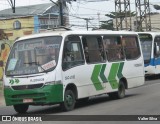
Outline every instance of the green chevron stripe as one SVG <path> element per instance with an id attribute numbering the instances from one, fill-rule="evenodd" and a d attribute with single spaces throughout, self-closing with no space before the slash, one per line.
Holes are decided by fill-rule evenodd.
<path id="1" fill-rule="evenodd" d="M 104 73 L 106 66 L 106 64 L 103 64 L 102 69 L 101 67 L 100 78 L 102 79 L 103 83 L 106 83 L 107 82 L 107 78 L 105 77 Z"/>
<path id="2" fill-rule="evenodd" d="M 117 76 L 118 76 L 119 79 L 123 77 L 122 72 L 124 64 L 124 62 L 120 63 L 120 64 Z"/>
<path id="3" fill-rule="evenodd" d="M 92 80 L 94 87 L 95 85 L 96 90 L 102 90 L 103 88 L 103 87 L 100 81 L 99 82 L 99 77 L 98 79 L 101 69 L 102 65 L 95 65 L 91 78 L 91 82 Z"/>
<path id="4" fill-rule="evenodd" d="M 117 89 L 118 87 L 118 83 L 116 79 L 116 77 L 120 63 L 113 63 L 111 67 L 111 69 L 109 75 L 108 80 L 112 88 L 113 89 Z"/>

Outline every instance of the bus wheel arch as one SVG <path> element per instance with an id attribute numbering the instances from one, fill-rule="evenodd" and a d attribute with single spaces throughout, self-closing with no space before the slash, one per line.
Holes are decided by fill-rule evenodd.
<path id="1" fill-rule="evenodd" d="M 127 80 L 125 77 L 122 77 L 120 80 L 121 84 L 123 81 L 123 83 L 125 87 L 125 89 L 128 89 L 128 85 Z"/>
<path id="2" fill-rule="evenodd" d="M 121 99 L 125 97 L 125 89 L 129 88 L 128 87 L 127 81 L 126 78 L 122 77 L 119 81 L 118 87 L 118 91 L 109 93 L 108 94 L 111 99 Z"/>
<path id="3" fill-rule="evenodd" d="M 73 83 L 71 83 L 67 85 L 65 89 L 65 91 L 68 90 L 72 90 L 75 95 L 75 98 L 78 99 L 78 93 L 77 86 Z"/>
<path id="4" fill-rule="evenodd" d="M 61 106 L 63 111 L 69 111 L 73 110 L 75 106 L 76 100 L 78 97 L 77 90 L 77 86 L 76 88 L 75 84 L 68 84 L 65 89 L 64 94 L 64 101 L 59 105 Z"/>

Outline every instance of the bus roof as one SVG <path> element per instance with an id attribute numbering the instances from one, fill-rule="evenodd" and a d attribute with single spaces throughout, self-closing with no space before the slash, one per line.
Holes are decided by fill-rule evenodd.
<path id="1" fill-rule="evenodd" d="M 51 31 L 53 32 L 49 32 L 34 34 L 26 36 L 24 36 L 18 39 L 17 41 L 22 40 L 34 38 L 49 36 L 59 36 L 74 35 L 78 34 L 81 35 L 87 35 L 85 34 L 89 35 L 94 34 L 92 35 L 97 35 L 112 34 L 116 34 L 114 35 L 119 34 L 138 35 L 136 32 L 126 31 Z"/>
<path id="2" fill-rule="evenodd" d="M 149 34 L 153 36 L 160 35 L 160 32 L 136 32 L 139 34 Z"/>

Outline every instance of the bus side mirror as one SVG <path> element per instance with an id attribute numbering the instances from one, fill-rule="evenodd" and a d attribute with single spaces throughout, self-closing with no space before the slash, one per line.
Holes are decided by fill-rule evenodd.
<path id="1" fill-rule="evenodd" d="M 4 66 L 4 62 L 2 61 L 0 61 L 0 67 L 3 67 Z"/>
<path id="2" fill-rule="evenodd" d="M 154 46 L 155 50 L 155 54 L 159 56 L 160 54 L 160 48 L 157 44 L 156 42 L 155 44 L 155 48 Z"/>

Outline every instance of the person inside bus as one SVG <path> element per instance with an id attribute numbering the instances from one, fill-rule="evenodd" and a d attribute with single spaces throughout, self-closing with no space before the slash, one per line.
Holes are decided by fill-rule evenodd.
<path id="1" fill-rule="evenodd" d="M 88 48 L 89 47 L 85 46 L 84 51 L 86 62 L 89 62 L 89 57 Z"/>
<path id="2" fill-rule="evenodd" d="M 55 60 L 56 57 L 55 52 L 55 48 L 49 48 L 48 51 L 47 62 L 54 60 Z"/>
<path id="3" fill-rule="evenodd" d="M 64 53 L 64 60 L 65 62 L 69 62 L 73 60 L 70 58 L 72 58 L 69 51 L 66 50 Z"/>

